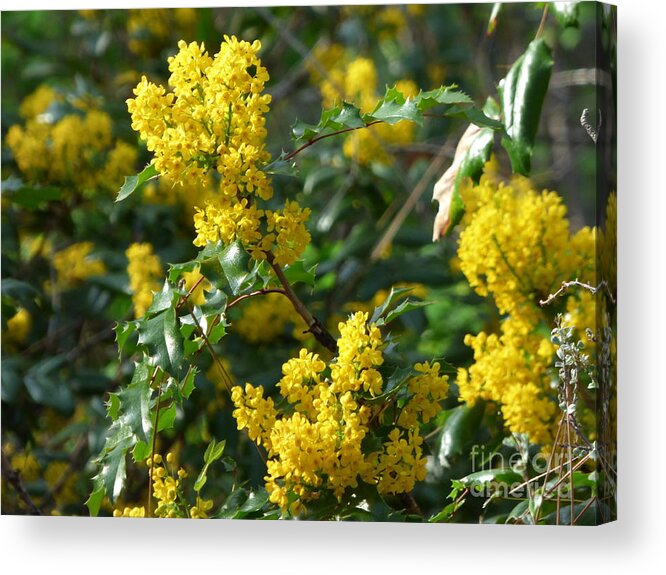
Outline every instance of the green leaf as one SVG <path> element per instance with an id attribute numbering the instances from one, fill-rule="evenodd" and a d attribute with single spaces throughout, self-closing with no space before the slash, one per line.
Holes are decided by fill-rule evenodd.
<path id="1" fill-rule="evenodd" d="M 137 175 L 125 177 L 124 182 L 117 195 L 116 202 L 120 202 L 128 197 L 149 180 L 160 175 L 153 164 L 149 164 Z"/>
<path id="2" fill-rule="evenodd" d="M 24 379 L 21 373 L 21 359 L 18 357 L 3 357 L 0 363 L 1 376 L 0 395 L 3 403 L 13 403 L 24 384 Z"/>
<path id="3" fill-rule="evenodd" d="M 172 285 L 167 278 L 164 283 L 161 291 L 154 293 L 152 302 L 150 306 L 146 311 L 146 315 L 154 315 L 170 308 L 175 307 L 175 305 L 179 299 L 179 295 L 177 291 L 175 291 Z"/>
<path id="4" fill-rule="evenodd" d="M 198 493 L 207 482 L 207 472 L 209 467 L 213 462 L 222 457 L 225 448 L 226 442 L 225 440 L 218 443 L 213 438 L 207 448 L 204 454 L 204 464 L 194 484 L 194 490 Z"/>
<path id="5" fill-rule="evenodd" d="M 226 334 L 226 324 L 221 321 L 212 328 L 208 334 L 208 339 L 211 344 L 215 344 L 219 342 Z"/>
<path id="6" fill-rule="evenodd" d="M 225 248 L 219 254 L 218 259 L 229 286 L 233 295 L 237 295 L 240 291 L 242 286 L 248 279 L 250 275 L 248 264 L 250 259 L 249 255 L 244 249 L 240 241 L 236 241 Z"/>
<path id="7" fill-rule="evenodd" d="M 132 335 L 136 332 L 138 328 L 139 322 L 133 321 L 117 323 L 114 329 L 116 336 L 116 340 L 118 347 L 120 357 L 126 344 L 128 339 Z"/>
<path id="8" fill-rule="evenodd" d="M 378 322 L 391 307 L 404 295 L 414 288 L 393 288 L 392 286 L 390 293 L 382 304 L 376 307 L 368 323 L 371 324 Z"/>
<path id="9" fill-rule="evenodd" d="M 0 284 L 0 291 L 3 296 L 7 296 L 21 303 L 31 303 L 41 296 L 40 295 L 39 291 L 31 285 L 26 282 L 11 278 L 3 278 Z"/>
<path id="10" fill-rule="evenodd" d="M 11 202 L 28 209 L 33 210 L 42 206 L 47 202 L 59 200 L 62 196 L 62 189 L 55 187 L 24 186 L 15 191 L 7 191 L 3 190 L 3 195 L 7 196 Z"/>
<path id="11" fill-rule="evenodd" d="M 472 488 L 478 486 L 485 486 L 489 484 L 498 483 L 509 485 L 516 483 L 522 483 L 523 479 L 521 475 L 510 468 L 493 468 L 472 473 L 460 479 L 460 482 L 466 487 Z"/>
<path id="12" fill-rule="evenodd" d="M 310 140 L 316 137 L 344 129 L 353 129 L 365 127 L 365 123 L 357 107 L 347 102 L 343 102 L 341 106 L 335 107 L 331 109 L 323 110 L 318 124 L 314 125 L 298 122 L 292 126 L 292 133 L 295 139 L 300 140 Z"/>
<path id="13" fill-rule="evenodd" d="M 314 288 L 316 273 L 316 264 L 306 268 L 302 260 L 298 260 L 293 264 L 287 266 L 284 270 L 285 275 L 291 284 L 304 283 Z"/>
<path id="14" fill-rule="evenodd" d="M 479 401 L 472 407 L 466 405 L 462 405 L 452 409 L 444 424 L 438 440 L 438 444 L 437 457 L 440 464 L 446 468 L 450 465 L 452 458 L 463 453 L 464 449 L 472 442 L 480 425 L 484 410 L 483 402 Z"/>
<path id="15" fill-rule="evenodd" d="M 171 375 L 177 378 L 184 359 L 183 339 L 178 327 L 175 309 L 170 308 L 154 317 L 141 322 L 139 329 L 138 343 L 146 346 L 151 365 L 158 366 Z"/>
<path id="16" fill-rule="evenodd" d="M 444 86 L 425 92 L 420 92 L 414 100 L 417 107 L 421 112 L 425 112 L 431 108 L 439 105 L 458 106 L 473 106 L 474 102 L 468 95 L 461 91 L 457 90 L 455 85 Z"/>
<path id="17" fill-rule="evenodd" d="M 145 460 L 151 453 L 151 448 L 150 444 L 143 441 L 138 441 L 132 450 L 132 455 L 135 462 L 139 462 Z"/>
<path id="18" fill-rule="evenodd" d="M 85 504 L 88 508 L 91 516 L 95 517 L 99 514 L 99 510 L 103 501 L 105 494 L 105 489 L 101 483 L 97 484 L 95 488 L 86 501 Z"/>
<path id="19" fill-rule="evenodd" d="M 48 406 L 64 412 L 73 410 L 75 405 L 74 396 L 67 382 L 62 379 L 60 371 L 66 361 L 66 354 L 62 354 L 50 357 L 35 364 L 25 373 L 24 384 L 31 398 L 36 404 Z"/>
<path id="20" fill-rule="evenodd" d="M 176 416 L 176 403 L 172 403 L 166 408 L 160 409 L 158 426 L 156 431 L 160 432 L 164 430 L 173 428 L 174 423 Z"/>
<path id="21" fill-rule="evenodd" d="M 502 143 L 509 155 L 514 173 L 525 175 L 529 174 L 534 143 L 543 104 L 547 90 L 553 65 L 551 51 L 543 39 L 539 38 L 532 41 L 523 55 L 518 58 L 507 75 L 500 83 L 499 89 L 502 115 L 507 135 L 502 138 Z"/>
<path id="22" fill-rule="evenodd" d="M 464 498 L 459 501 L 454 501 L 446 506 L 439 512 L 428 519 L 428 523 L 435 523 L 448 522 L 453 516 L 457 510 L 461 508 L 464 504 L 466 500 Z"/>
<path id="23" fill-rule="evenodd" d="M 169 264 L 168 279 L 170 283 L 176 283 L 183 273 L 191 272 L 197 268 L 200 264 L 195 260 L 190 261 L 178 264 Z"/>
<path id="24" fill-rule="evenodd" d="M 413 121 L 421 124 L 423 119 L 422 113 L 415 100 L 406 97 L 394 87 L 388 89 L 383 99 L 379 101 L 375 109 L 371 114 L 364 116 L 364 120 L 368 123 L 378 120 L 391 125 L 403 120 Z"/>
<path id="25" fill-rule="evenodd" d="M 415 309 L 418 309 L 430 305 L 431 302 L 406 299 L 399 304 L 396 308 L 388 312 L 385 317 L 378 320 L 376 324 L 377 326 L 386 325 L 390 323 L 398 317 Z"/>
<path id="26" fill-rule="evenodd" d="M 551 2 L 550 6 L 559 24 L 563 27 L 579 27 L 579 2 Z"/>
<path id="27" fill-rule="evenodd" d="M 138 444 L 149 445 L 152 428 L 150 413 L 152 391 L 150 385 L 152 369 L 143 362 L 135 365 L 134 377 L 129 385 L 115 394 L 111 394 L 107 406 L 107 411 L 113 422 L 110 427 L 102 451 L 95 461 L 99 471 L 94 478 L 94 489 L 88 507 L 95 515 L 99 509 L 98 505 L 100 500 L 99 489 L 113 502 L 121 493 L 126 477 L 126 457 L 128 452 Z M 143 447 L 136 447 L 135 456 L 142 455 Z"/>
<path id="28" fill-rule="evenodd" d="M 222 457 L 226 444 L 225 439 L 218 443 L 213 439 L 210 443 L 206 450 L 204 454 L 204 460 L 206 464 L 210 464 Z"/>
<path id="29" fill-rule="evenodd" d="M 195 379 L 197 372 L 196 367 L 191 367 L 188 371 L 185 377 L 181 383 L 181 393 L 184 398 L 188 400 L 195 387 Z"/>

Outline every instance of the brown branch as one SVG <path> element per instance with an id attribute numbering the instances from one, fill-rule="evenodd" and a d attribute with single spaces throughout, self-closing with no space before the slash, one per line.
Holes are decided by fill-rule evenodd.
<path id="1" fill-rule="evenodd" d="M 405 507 L 408 512 L 414 515 L 423 516 L 423 513 L 417 503 L 412 493 L 413 492 L 405 492 L 399 494 L 399 498 Z"/>
<path id="2" fill-rule="evenodd" d="M 287 155 L 283 160 L 287 161 L 291 159 L 307 148 L 324 139 L 361 129 L 367 128 L 376 124 L 382 123 L 382 120 L 374 120 L 363 126 L 346 128 L 337 131 L 312 138 L 298 148 Z"/>
<path id="3" fill-rule="evenodd" d="M 26 490 L 21 479 L 20 472 L 15 470 L 12 466 L 8 458 L 2 450 L 1 460 L 2 470 L 2 475 L 6 480 L 16 491 L 23 502 L 28 506 L 31 515 L 44 515 L 36 505 Z"/>
<path id="4" fill-rule="evenodd" d="M 279 293 L 287 297 L 285 290 L 278 288 L 270 288 L 268 289 L 262 289 L 246 294 L 237 297 L 227 304 L 226 309 L 228 309 L 246 299 L 260 295 L 263 295 L 271 293 Z"/>
<path id="5" fill-rule="evenodd" d="M 186 294 L 181 299 L 178 303 L 176 307 L 176 314 L 180 310 L 183 305 L 187 302 L 193 293 L 200 284 L 205 278 L 202 274 L 192 286 Z"/>
<path id="6" fill-rule="evenodd" d="M 594 296 L 601 288 L 605 288 L 612 303 L 616 303 L 615 299 L 609 288 L 607 281 L 605 280 L 599 283 L 596 287 L 586 283 L 581 282 L 576 279 L 572 281 L 564 281 L 559 289 L 544 300 L 540 300 L 539 303 L 542 307 L 550 304 L 555 299 L 561 295 L 570 288 L 576 286 L 587 290 Z"/>
<path id="7" fill-rule="evenodd" d="M 332 352 L 336 352 L 337 344 L 335 339 L 321 322 L 314 316 L 310 312 L 299 299 L 285 275 L 280 265 L 276 261 L 271 251 L 266 252 L 267 260 L 273 269 L 278 279 L 283 286 L 286 297 L 288 297 L 297 313 L 302 317 L 308 327 L 308 331 L 325 347 Z"/>

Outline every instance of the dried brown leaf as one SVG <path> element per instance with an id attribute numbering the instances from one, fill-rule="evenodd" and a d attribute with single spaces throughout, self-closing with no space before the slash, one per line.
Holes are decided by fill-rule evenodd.
<path id="1" fill-rule="evenodd" d="M 436 241 L 447 232 L 450 224 L 450 208 L 453 197 L 457 175 L 463 161 L 470 147 L 478 135 L 482 128 L 474 124 L 470 124 L 461 137 L 456 148 L 453 161 L 451 165 L 444 173 L 434 186 L 433 195 L 433 200 L 439 201 L 439 207 L 438 212 L 435 218 L 433 232 L 433 242 Z"/>

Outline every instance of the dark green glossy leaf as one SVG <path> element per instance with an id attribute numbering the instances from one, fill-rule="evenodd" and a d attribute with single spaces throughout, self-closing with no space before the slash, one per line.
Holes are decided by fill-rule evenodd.
<path id="1" fill-rule="evenodd" d="M 130 322 L 117 323 L 114 329 L 116 336 L 116 341 L 118 346 L 119 358 L 130 336 L 136 333 L 138 328 L 139 322 L 129 321 Z"/>
<path id="2" fill-rule="evenodd" d="M 553 63 L 550 49 L 542 38 L 532 41 L 523 55 L 514 63 L 506 77 L 500 83 L 500 96 L 502 116 L 507 135 L 502 138 L 502 143 L 509 155 L 514 173 L 529 175 L 533 148 L 542 108 L 549 82 Z"/>
<path id="3" fill-rule="evenodd" d="M 115 201 L 120 202 L 128 197 L 149 180 L 159 175 L 158 171 L 153 164 L 149 164 L 137 175 L 125 177 L 124 182 L 118 193 Z"/>
<path id="4" fill-rule="evenodd" d="M 158 366 L 166 372 L 177 378 L 184 359 L 183 339 L 179 330 L 174 307 L 169 309 L 141 323 L 138 329 L 138 340 L 140 344 L 146 346 L 151 365 Z"/>
<path id="5" fill-rule="evenodd" d="M 146 311 L 146 315 L 152 315 L 157 314 L 170 308 L 175 307 L 175 305 L 179 299 L 179 294 L 174 289 L 172 284 L 167 280 L 165 280 L 161 291 L 154 293 L 152 302 L 150 306 Z"/>
<path id="6" fill-rule="evenodd" d="M 440 464 L 447 468 L 453 458 L 463 453 L 465 448 L 472 442 L 481 422 L 484 409 L 483 403 L 479 401 L 472 408 L 466 405 L 462 405 L 451 410 L 451 414 L 447 417 L 438 441 L 437 457 Z"/>
<path id="7" fill-rule="evenodd" d="M 224 248 L 219 254 L 219 262 L 226 278 L 232 294 L 237 295 L 244 283 L 248 280 L 250 273 L 248 265 L 250 258 L 249 254 L 245 251 L 241 243 L 237 241 Z"/>

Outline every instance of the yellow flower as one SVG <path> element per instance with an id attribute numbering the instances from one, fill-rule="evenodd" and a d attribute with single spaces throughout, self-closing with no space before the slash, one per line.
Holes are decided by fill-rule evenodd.
<path id="1" fill-rule="evenodd" d="M 160 279 L 163 273 L 162 266 L 159 257 L 155 255 L 151 243 L 133 243 L 125 250 L 128 261 L 127 271 L 129 278 L 129 283 L 135 315 L 138 318 L 142 317 L 153 301 L 153 293 L 161 289 Z"/>
<path id="2" fill-rule="evenodd" d="M 376 367 L 383 363 L 381 334 L 376 326 L 367 324 L 367 313 L 358 312 L 341 324 L 337 357 L 327 364 L 317 354 L 301 349 L 297 358 L 292 358 L 282 366 L 283 376 L 277 385 L 280 395 L 291 407 L 277 409 L 271 398 L 264 398 L 262 388 L 246 384 L 245 389 L 236 386 L 232 391 L 232 400 L 236 408 L 233 414 L 239 429 L 247 429 L 251 439 L 268 450 L 266 485 L 270 501 L 293 514 L 298 514 L 305 509 L 304 504 L 318 498 L 325 489 L 340 500 L 348 488 L 356 488 L 360 481 L 376 484 L 381 493 L 395 493 L 412 489 L 415 483 L 425 478 L 425 466 L 418 426 L 437 411 L 436 406 L 448 388 L 446 378 L 439 376 L 439 364 L 417 364 L 415 368 L 418 374 L 410 385 L 415 401 L 411 408 L 414 416 L 408 421 L 398 422 L 391 432 L 390 438 L 379 451 L 364 453 L 363 441 L 369 432 L 371 419 L 381 407 L 372 408 L 362 399 L 368 395 L 375 396 L 382 392 L 383 379 Z M 290 503 L 290 495 L 298 498 Z"/>
<path id="3" fill-rule="evenodd" d="M 102 261 L 91 255 L 95 245 L 91 242 L 76 243 L 54 254 L 53 259 L 53 265 L 57 274 L 57 285 L 64 289 L 70 288 L 84 281 L 89 277 L 97 275 L 102 275 L 106 273 L 106 267 Z"/>

